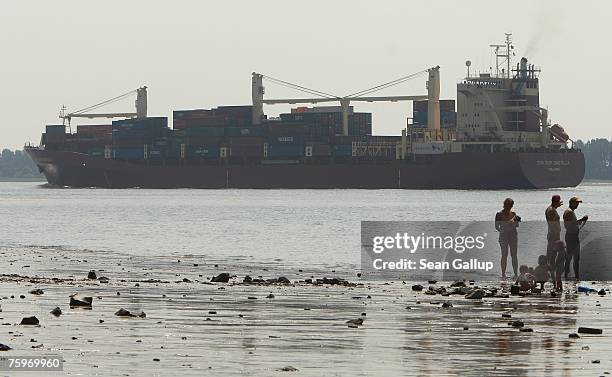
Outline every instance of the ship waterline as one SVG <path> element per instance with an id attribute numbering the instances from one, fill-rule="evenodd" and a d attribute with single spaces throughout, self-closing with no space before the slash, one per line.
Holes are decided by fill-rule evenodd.
<path id="1" fill-rule="evenodd" d="M 25 148 L 26 151 L 35 162 L 50 184 L 60 186 L 79 187 L 128 188 L 134 187 L 149 188 L 187 188 L 220 189 L 226 188 L 257 189 L 285 188 L 290 189 L 486 189 L 539 189 L 577 186 L 584 177 L 585 163 L 583 154 L 576 151 L 544 152 L 503 152 L 497 153 L 475 152 L 451 153 L 430 156 L 413 161 L 382 164 L 373 163 L 285 164 L 260 164 L 246 165 L 218 164 L 178 164 L 158 165 L 105 159 L 80 153 L 61 151 L 48 151 L 37 148 Z"/>

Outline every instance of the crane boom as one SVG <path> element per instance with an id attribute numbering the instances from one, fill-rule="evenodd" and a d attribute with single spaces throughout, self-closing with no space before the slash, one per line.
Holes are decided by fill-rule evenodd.
<path id="1" fill-rule="evenodd" d="M 130 118 L 134 117 L 139 118 L 146 118 L 147 114 L 147 87 L 144 86 L 110 99 L 106 100 L 94 105 L 66 114 L 65 113 L 65 107 L 63 107 L 59 117 L 65 121 L 67 120 L 70 125 L 71 118 L 87 118 L 91 119 L 96 118 Z M 136 112 L 108 113 L 90 113 L 88 112 L 120 100 L 135 93 L 136 95 L 136 99 L 135 104 Z"/>
<path id="2" fill-rule="evenodd" d="M 435 131 L 440 131 L 439 106 L 439 95 L 440 91 L 439 74 L 439 65 L 424 71 L 419 72 L 346 96 L 342 97 L 311 89 L 284 81 L 268 77 L 258 73 L 252 73 L 253 124 L 260 124 L 264 116 L 263 107 L 264 104 L 288 104 L 336 102 L 340 102 L 343 114 L 343 135 L 348 135 L 348 130 L 350 102 L 360 101 L 361 102 L 392 102 L 405 101 L 428 100 L 428 112 L 435 115 L 428 117 L 428 128 Z M 428 91 L 428 95 L 398 96 L 364 96 L 404 82 L 415 77 L 424 72 L 429 72 Z M 263 85 L 263 78 L 267 78 L 276 83 L 310 94 L 321 95 L 321 97 L 315 98 L 295 98 L 273 99 L 264 99 L 263 96 L 265 92 Z"/>

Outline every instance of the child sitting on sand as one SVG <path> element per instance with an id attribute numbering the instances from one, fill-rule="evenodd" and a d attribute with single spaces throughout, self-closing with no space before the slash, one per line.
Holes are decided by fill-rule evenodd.
<path id="1" fill-rule="evenodd" d="M 538 259 L 538 266 L 534 270 L 535 283 L 540 285 L 540 288 L 543 292 L 545 283 L 550 279 L 549 269 L 548 264 L 548 260 L 546 255 L 540 255 Z"/>
<path id="2" fill-rule="evenodd" d="M 525 265 L 521 265 L 519 269 L 520 274 L 517 279 L 515 284 L 519 286 L 521 291 L 526 291 L 531 289 L 535 287 L 534 281 L 534 277 L 533 275 L 529 273 L 529 267 Z"/>

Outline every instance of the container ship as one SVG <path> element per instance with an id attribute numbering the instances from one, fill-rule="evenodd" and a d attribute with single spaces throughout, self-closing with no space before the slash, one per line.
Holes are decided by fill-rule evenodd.
<path id="1" fill-rule="evenodd" d="M 510 63 L 514 48 L 508 33 L 504 44 L 493 45 L 496 66 L 487 73 L 470 74 L 470 61 L 466 61 L 467 76 L 458 83 L 456 100 L 440 100 L 440 68 L 435 67 L 347 96 L 336 96 L 255 73 L 252 77 L 252 103 L 248 105 L 173 111 L 171 129 L 167 117 L 147 117 L 147 87 L 136 89 L 136 112 L 130 113 L 95 114 L 90 111 L 129 94 L 71 113 L 61 112 L 63 124 L 47 125 L 39 146 L 26 146 L 25 150 L 52 185 L 74 187 L 149 188 L 340 189 L 538 189 L 576 186 L 583 180 L 585 168 L 584 157 L 562 127 L 548 121 L 548 111 L 539 105 L 539 69 L 523 58 L 515 65 Z M 413 113 L 401 127 L 401 135 L 372 135 L 372 113 L 356 112 L 351 102 L 412 101 Z M 371 93 L 421 76 L 427 77 L 426 95 L 376 97 Z M 300 90 L 316 96 L 312 98 L 264 99 L 264 79 Z M 313 107 L 296 107 L 274 118 L 264 115 L 264 104 L 313 104 Z M 81 124 L 73 131 L 72 120 L 78 118 L 123 118 L 107 124 Z M 320 106 L 330 101 L 338 106 Z"/>

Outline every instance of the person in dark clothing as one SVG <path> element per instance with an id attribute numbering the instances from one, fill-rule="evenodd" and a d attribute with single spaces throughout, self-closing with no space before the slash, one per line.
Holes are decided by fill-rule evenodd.
<path id="1" fill-rule="evenodd" d="M 503 209 L 495 214 L 495 227 L 499 234 L 499 241 L 501 252 L 501 260 L 502 278 L 506 278 L 506 271 L 508 252 L 511 255 L 512 265 L 514 273 L 514 277 L 517 278 L 518 274 L 518 258 L 517 256 L 518 240 L 517 228 L 521 219 L 516 213 L 512 211 L 514 201 L 510 198 L 506 198 L 503 203 Z"/>
<path id="2" fill-rule="evenodd" d="M 577 219 L 575 212 L 582 200 L 577 197 L 572 197 L 569 201 L 569 209 L 566 210 L 563 215 L 564 226 L 566 231 L 565 236 L 565 242 L 567 250 L 567 255 L 565 265 L 565 278 L 567 279 L 569 272 L 571 263 L 573 258 L 573 266 L 575 279 L 580 280 L 579 270 L 580 250 L 580 239 L 579 234 L 581 229 L 588 219 L 588 216 L 584 216 L 580 219 Z"/>
<path id="3" fill-rule="evenodd" d="M 547 223 L 547 258 L 550 269 L 551 275 L 553 275 L 553 267 L 556 261 L 556 250 L 554 245 L 556 241 L 561 239 L 561 226 L 560 217 L 556 209 L 564 204 L 559 195 L 553 195 L 551 201 L 551 205 L 545 209 L 545 216 Z"/>

